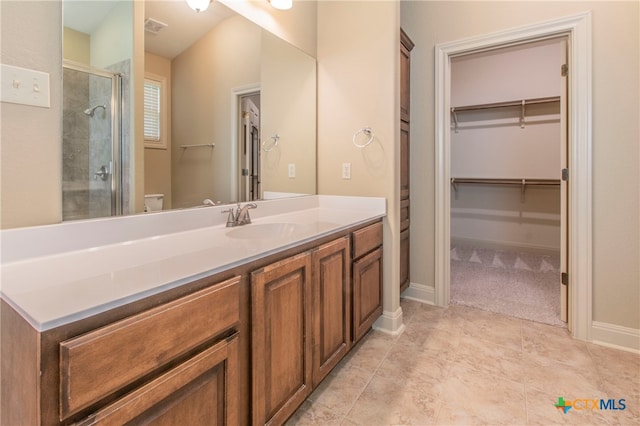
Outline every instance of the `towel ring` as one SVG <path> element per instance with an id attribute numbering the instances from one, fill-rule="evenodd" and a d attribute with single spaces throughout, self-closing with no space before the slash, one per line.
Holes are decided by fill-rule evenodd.
<path id="1" fill-rule="evenodd" d="M 359 148 L 363 148 L 369 145 L 373 140 L 375 136 L 374 135 L 370 127 L 366 127 L 354 133 L 353 138 L 352 140 L 354 145 Z M 369 138 L 366 142 L 362 144 L 358 144 L 356 141 L 357 137 L 362 133 L 369 137 Z"/>
<path id="2" fill-rule="evenodd" d="M 274 134 L 276 135 L 272 136 L 267 140 L 263 141 L 262 145 L 263 151 L 268 152 L 272 150 L 278 145 L 280 137 L 278 134 Z M 268 148 L 267 146 L 267 142 L 271 140 L 273 140 L 273 142 Z"/>

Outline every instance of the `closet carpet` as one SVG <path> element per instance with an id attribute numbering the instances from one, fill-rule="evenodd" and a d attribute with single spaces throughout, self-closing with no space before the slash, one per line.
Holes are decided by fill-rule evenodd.
<path id="1" fill-rule="evenodd" d="M 451 249 L 451 274 L 450 303 L 484 310 L 551 325 L 564 327 L 565 323 L 560 320 L 560 256 L 520 251 L 500 250 L 452 244 Z"/>

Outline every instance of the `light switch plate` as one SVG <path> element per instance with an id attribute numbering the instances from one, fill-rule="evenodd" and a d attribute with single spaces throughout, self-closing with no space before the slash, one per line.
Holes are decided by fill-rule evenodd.
<path id="1" fill-rule="evenodd" d="M 295 163 L 289 163 L 288 166 L 288 177 L 291 178 L 295 178 L 296 176 L 296 172 Z"/>
<path id="2" fill-rule="evenodd" d="M 50 108 L 50 92 L 49 73 L 2 64 L 0 72 L 1 76 L 0 99 L 3 102 Z"/>

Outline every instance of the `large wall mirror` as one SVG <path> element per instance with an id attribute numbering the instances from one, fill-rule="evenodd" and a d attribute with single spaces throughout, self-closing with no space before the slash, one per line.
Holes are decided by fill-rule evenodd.
<path id="1" fill-rule="evenodd" d="M 216 1 L 202 13 L 190 9 L 185 0 L 145 0 L 144 23 L 134 21 L 134 1 L 88 1 L 64 0 L 63 125 L 63 220 L 74 220 L 150 211 L 204 206 L 212 204 L 276 198 L 316 193 L 316 60 Z M 134 54 L 134 27 L 144 24 L 144 56 Z M 144 60 L 144 91 L 136 88 L 132 74 Z M 137 91 L 144 94 L 144 115 L 134 106 Z M 134 125 L 144 125 L 144 141 L 135 140 Z"/>

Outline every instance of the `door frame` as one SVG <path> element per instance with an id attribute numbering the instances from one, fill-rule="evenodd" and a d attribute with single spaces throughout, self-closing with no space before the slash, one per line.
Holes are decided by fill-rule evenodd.
<path id="1" fill-rule="evenodd" d="M 241 99 L 246 96 L 255 93 L 260 93 L 261 89 L 260 83 L 256 83 L 243 86 L 231 88 L 231 125 L 231 140 L 234 146 L 230 150 L 230 176 L 234 176 L 230 181 L 230 196 L 237 197 L 240 201 L 240 186 L 237 177 L 239 174 L 239 148 L 241 135 L 242 121 L 242 112 L 241 114 L 242 103 Z"/>
<path id="2" fill-rule="evenodd" d="M 592 317 L 592 112 L 592 37 L 591 12 L 580 14 L 499 32 L 436 45 L 435 50 L 435 196 L 435 303 L 439 306 L 448 306 L 450 299 L 450 180 L 451 175 L 450 146 L 450 121 L 451 58 L 459 55 L 567 35 L 569 52 L 568 99 L 568 114 L 569 198 L 568 203 L 569 227 L 568 231 L 569 269 L 569 327 L 573 336 L 582 340 L 590 340 Z"/>

